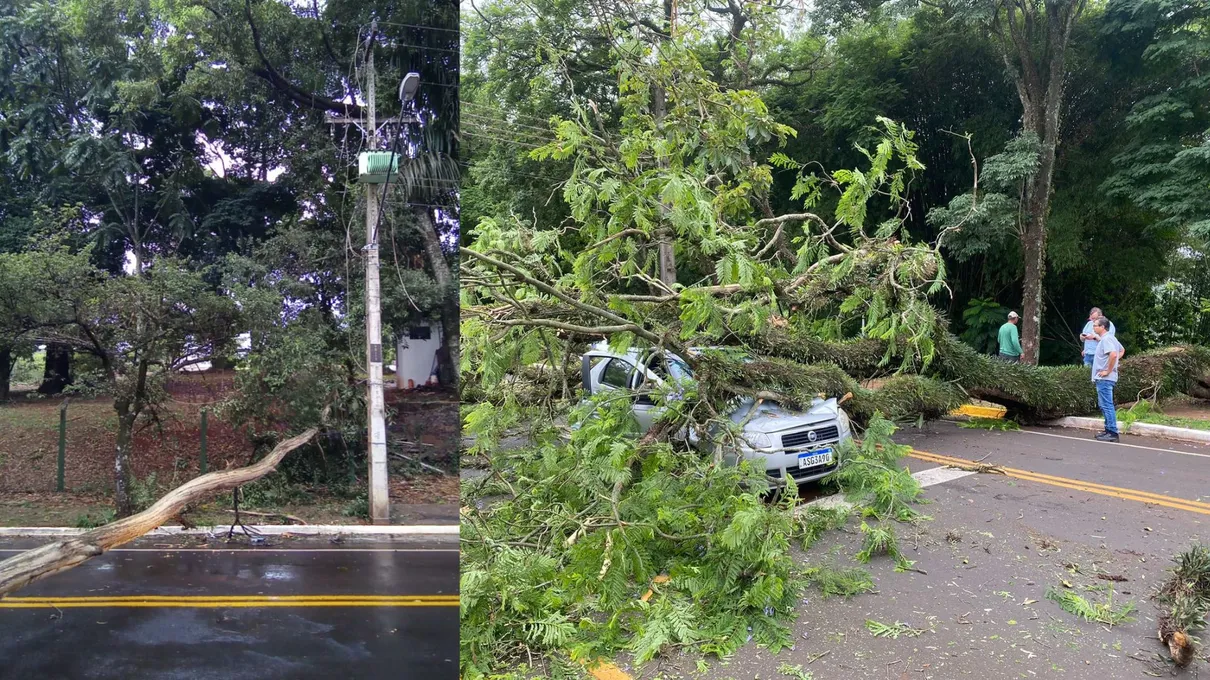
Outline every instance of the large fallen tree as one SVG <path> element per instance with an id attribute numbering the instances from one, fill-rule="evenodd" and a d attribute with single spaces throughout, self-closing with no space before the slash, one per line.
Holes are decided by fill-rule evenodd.
<path id="1" fill-rule="evenodd" d="M 576 115 L 553 124 L 554 141 L 531 152 L 534 158 L 566 160 L 571 169 L 562 190 L 572 218 L 559 225 L 483 219 L 462 251 L 463 374 L 466 429 L 492 473 L 462 487 L 462 667 L 464 678 L 482 677 L 515 662 L 564 652 L 583 659 L 629 650 L 640 663 L 673 644 L 726 655 L 752 638 L 775 648 L 784 643 L 802 583 L 788 548 L 795 535 L 818 536 L 827 518 L 799 523 L 786 503 L 772 507 L 752 493 L 767 481 L 764 470 L 728 466 L 672 440 L 684 427 L 735 433 L 726 415 L 740 396 L 806 406 L 816 395 L 852 395 L 844 407 L 864 429 L 861 450 L 843 447 L 834 481 L 866 504 L 862 556 L 885 553 L 905 569 L 889 519 L 909 519 L 919 486 L 899 464 L 890 420 L 935 418 L 974 398 L 1002 403 L 1024 420 L 1087 412 L 1097 403 L 1088 369 L 1081 366 L 1043 368 L 998 362 L 954 338 L 934 303 L 948 293 L 941 244 L 964 224 L 956 218 L 931 243 L 912 240 L 906 188 L 920 170 L 913 133 L 894 121 L 878 119 L 864 167 L 829 173 L 774 152 L 767 163 L 756 159 L 795 132 L 773 120 L 755 92 L 720 88 L 697 61 L 690 42 L 670 37 L 658 49 L 634 35 L 618 37 L 614 51 L 620 91 L 615 111 L 572 97 Z M 653 427 L 639 437 L 628 400 L 604 393 L 579 407 L 580 353 L 600 341 L 675 352 L 692 364 L 696 380 L 682 392 L 654 390 L 650 397 L 665 408 Z M 1122 366 L 1118 397 L 1210 394 L 1210 348 L 1178 347 L 1128 355 Z M 774 172 L 791 173 L 800 210 L 777 215 L 768 200 Z M 521 425 L 529 430 L 520 445 L 499 446 L 500 437 Z M 730 352 L 689 353 L 689 348 L 721 345 L 742 348 L 748 360 Z"/>
<path id="2" fill-rule="evenodd" d="M 222 492 L 231 490 L 259 479 L 272 472 L 287 454 L 309 442 L 319 430 L 313 428 L 277 444 L 271 452 L 254 464 L 239 468 L 213 472 L 200 476 L 169 492 L 146 510 L 71 538 L 58 541 L 24 552 L 0 562 L 0 599 L 39 580 L 75 567 L 114 548 L 140 537 L 180 514 L 185 508 Z"/>

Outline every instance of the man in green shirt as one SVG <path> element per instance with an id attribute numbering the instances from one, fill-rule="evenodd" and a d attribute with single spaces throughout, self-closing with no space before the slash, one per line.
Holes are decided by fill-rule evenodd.
<path id="1" fill-rule="evenodd" d="M 1011 362 L 1019 362 L 1022 351 L 1019 340 L 1017 325 L 1020 316 L 1014 311 L 1010 311 L 1007 322 L 1001 326 L 998 333 L 999 349 L 999 358 L 1004 361 Z"/>

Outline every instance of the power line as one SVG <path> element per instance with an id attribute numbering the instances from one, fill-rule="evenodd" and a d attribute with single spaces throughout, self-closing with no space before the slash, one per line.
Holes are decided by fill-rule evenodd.
<path id="1" fill-rule="evenodd" d="M 432 46 L 421 45 L 391 40 L 391 45 L 398 45 L 417 48 L 418 49 L 438 51 L 447 52 L 455 54 L 460 54 L 462 50 L 458 49 L 443 48 Z"/>
<path id="2" fill-rule="evenodd" d="M 430 25 L 421 25 L 396 22 L 382 21 L 378 21 L 378 25 L 386 25 L 435 30 L 453 33 L 461 35 L 460 29 L 454 29 L 441 27 Z"/>
<path id="3" fill-rule="evenodd" d="M 475 113 L 468 111 L 464 111 L 460 113 L 464 117 L 470 117 L 472 120 L 477 119 L 493 123 L 502 122 L 513 127 L 524 128 L 537 131 L 546 134 L 551 134 L 552 130 L 549 128 L 545 128 L 513 122 L 506 120 L 502 121 L 483 114 Z"/>
<path id="4" fill-rule="evenodd" d="M 536 144 L 510 139 L 497 137 L 464 129 L 460 132 L 464 134 L 474 137 L 491 140 L 508 144 L 512 144 L 533 149 L 541 148 L 545 144 Z"/>
<path id="5" fill-rule="evenodd" d="M 481 112 L 493 114 L 501 113 L 502 107 L 495 107 L 472 100 L 460 100 L 460 105 L 464 106 L 477 107 Z M 542 125 L 549 125 L 549 119 L 544 119 L 534 115 L 526 114 L 515 112 L 507 112 L 507 115 L 520 119 L 524 119 L 532 121 Z"/>

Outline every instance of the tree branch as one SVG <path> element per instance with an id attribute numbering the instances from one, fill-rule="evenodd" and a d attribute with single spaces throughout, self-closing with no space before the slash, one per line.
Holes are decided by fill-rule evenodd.
<path id="1" fill-rule="evenodd" d="M 364 108 L 357 104 L 340 102 L 308 92 L 290 82 L 275 69 L 264 53 L 259 30 L 255 22 L 251 7 L 251 0 L 245 0 L 245 14 L 252 33 L 255 51 L 263 64 L 263 68 L 251 68 L 251 72 L 265 80 L 296 103 L 312 109 L 340 113 L 355 117 L 364 115 Z"/>
<path id="2" fill-rule="evenodd" d="M 53 543 L 21 553 L 0 563 L 0 599 L 35 582 L 74 567 L 113 548 L 138 538 L 179 514 L 183 508 L 218 493 L 232 489 L 256 480 L 272 472 L 287 454 L 309 442 L 318 432 L 316 427 L 292 438 L 282 441 L 262 460 L 246 467 L 210 473 L 196 478 L 169 492 L 145 511 L 90 531 L 76 537 Z"/>

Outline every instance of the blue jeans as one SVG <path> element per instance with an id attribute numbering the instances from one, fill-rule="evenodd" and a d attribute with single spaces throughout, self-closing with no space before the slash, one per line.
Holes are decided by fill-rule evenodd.
<path id="1" fill-rule="evenodd" d="M 1098 404 L 1104 416 L 1106 431 L 1113 434 L 1118 434 L 1118 430 L 1116 416 L 1116 412 L 1113 393 L 1115 385 L 1115 381 L 1097 379 L 1095 383 L 1098 399 Z"/>
<path id="2" fill-rule="evenodd" d="M 1092 367 L 1095 353 L 1084 353 L 1083 356 L 1083 364 L 1087 367 Z"/>

